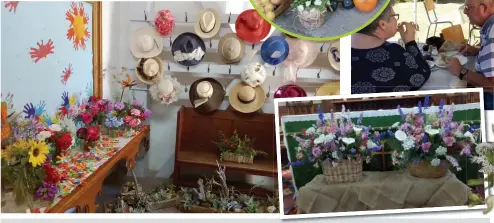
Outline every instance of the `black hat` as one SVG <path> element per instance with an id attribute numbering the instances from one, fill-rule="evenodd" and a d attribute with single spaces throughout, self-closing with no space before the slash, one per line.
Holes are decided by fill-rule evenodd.
<path id="1" fill-rule="evenodd" d="M 174 41 L 172 45 L 172 54 L 177 62 L 182 65 L 187 66 L 192 66 L 196 65 L 200 63 L 204 57 L 206 50 L 205 44 L 203 40 L 197 35 L 193 33 L 187 32 L 179 35 Z M 189 54 L 193 53 L 197 49 L 199 50 L 194 57 L 193 55 L 188 58 L 183 58 L 183 54 Z"/>

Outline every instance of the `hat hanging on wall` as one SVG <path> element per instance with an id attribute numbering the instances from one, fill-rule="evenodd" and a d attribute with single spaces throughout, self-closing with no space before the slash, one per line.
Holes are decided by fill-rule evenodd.
<path id="1" fill-rule="evenodd" d="M 287 37 L 286 40 L 288 44 L 290 50 L 287 58 L 283 63 L 286 67 L 284 76 L 286 81 L 290 81 L 295 82 L 297 73 L 296 72 L 297 68 L 305 68 L 309 66 L 316 60 L 319 50 L 315 43 L 316 42 L 311 41 L 294 38 Z"/>
<path id="2" fill-rule="evenodd" d="M 135 68 L 137 78 L 142 82 L 149 85 L 152 85 L 158 82 L 162 77 L 163 68 L 163 64 L 162 60 L 158 57 L 153 57 L 151 58 L 142 58 L 137 61 L 136 70 Z"/>
<path id="3" fill-rule="evenodd" d="M 158 11 L 154 21 L 155 23 L 155 28 L 158 33 L 163 37 L 170 35 L 173 32 L 175 24 L 175 19 L 173 15 L 170 10 L 164 9 L 159 11 Z"/>
<path id="4" fill-rule="evenodd" d="M 333 82 L 328 82 L 323 85 L 317 89 L 315 96 L 322 96 L 339 95 L 340 93 L 340 82 L 338 81 L 331 81 Z"/>
<path id="5" fill-rule="evenodd" d="M 238 39 L 237 35 L 234 33 L 229 33 L 223 36 L 222 36 L 220 40 L 219 39 L 218 49 L 218 53 L 220 54 L 222 59 L 224 63 L 229 64 L 236 63 L 240 62 L 243 58 L 245 53 L 245 49 L 244 45 L 240 39 Z"/>
<path id="6" fill-rule="evenodd" d="M 210 8 L 208 8 L 201 10 L 197 15 L 197 20 L 194 25 L 195 33 L 200 37 L 208 39 L 214 37 L 219 31 L 221 27 L 221 23 L 222 23 L 220 14 L 214 9 Z"/>
<path id="7" fill-rule="evenodd" d="M 287 98 L 302 97 L 306 97 L 307 95 L 306 91 L 299 86 L 295 84 L 288 84 L 278 88 L 274 93 L 274 98 Z"/>
<path id="8" fill-rule="evenodd" d="M 195 81 L 191 86 L 189 93 L 189 97 L 191 104 L 195 107 L 196 111 L 203 112 L 211 112 L 217 109 L 223 102 L 226 94 L 224 89 L 222 85 L 216 80 L 212 78 L 204 78 Z"/>
<path id="9" fill-rule="evenodd" d="M 148 58 L 158 56 L 162 52 L 163 48 L 163 41 L 156 31 L 152 27 L 146 26 L 138 29 L 134 32 L 131 38 L 130 45 L 130 49 L 135 58 Z"/>
<path id="10" fill-rule="evenodd" d="M 263 60 L 267 63 L 271 65 L 275 66 L 279 64 L 285 60 L 288 56 L 289 52 L 289 48 L 288 43 L 283 37 L 279 36 L 272 36 L 263 42 L 263 43 L 261 47 L 260 53 Z"/>
<path id="11" fill-rule="evenodd" d="M 240 82 L 231 88 L 229 96 L 229 101 L 232 107 L 236 110 L 242 113 L 251 113 L 256 111 L 260 109 L 263 105 L 266 99 L 264 90 L 260 85 L 254 88 L 250 86 L 244 82 Z"/>
<path id="12" fill-rule="evenodd" d="M 339 40 L 335 40 L 330 44 L 327 55 L 328 55 L 328 59 L 330 64 L 335 70 L 340 71 L 340 53 L 339 55 L 340 47 L 340 42 Z"/>
<path id="13" fill-rule="evenodd" d="M 161 104 L 167 104 L 167 105 L 172 103 L 178 101 L 180 93 L 181 93 L 181 86 L 179 82 L 178 82 L 176 78 L 173 78 L 169 75 L 162 75 L 164 76 L 160 79 L 158 83 L 150 87 L 149 91 L 151 96 L 154 100 L 159 102 Z"/>
<path id="14" fill-rule="evenodd" d="M 239 15 L 236 21 L 235 26 L 236 33 L 240 39 L 250 43 L 255 43 L 259 42 L 266 37 L 269 33 L 271 29 L 271 25 L 260 16 L 258 12 L 254 9 L 250 9 L 243 12 Z"/>
<path id="15" fill-rule="evenodd" d="M 241 73 L 241 77 L 242 81 L 252 87 L 256 87 L 263 84 L 266 78 L 266 71 L 264 66 L 258 62 L 254 62 L 245 66 L 244 70 Z"/>
<path id="16" fill-rule="evenodd" d="M 199 64 L 203 60 L 205 53 L 205 49 L 206 49 L 204 41 L 197 35 L 193 33 L 187 32 L 181 34 L 173 41 L 172 46 L 172 55 L 174 56 L 174 60 L 180 64 L 186 66 L 193 66 Z"/>

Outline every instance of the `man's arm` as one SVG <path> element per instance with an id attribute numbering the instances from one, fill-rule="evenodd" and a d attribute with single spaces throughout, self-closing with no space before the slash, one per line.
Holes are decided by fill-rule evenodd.
<path id="1" fill-rule="evenodd" d="M 494 77 L 485 77 L 483 74 L 472 71 L 469 70 L 465 76 L 464 76 L 463 80 L 470 84 L 478 87 L 482 87 L 486 91 L 494 92 Z M 459 73 L 455 73 L 455 75 L 459 76 Z"/>

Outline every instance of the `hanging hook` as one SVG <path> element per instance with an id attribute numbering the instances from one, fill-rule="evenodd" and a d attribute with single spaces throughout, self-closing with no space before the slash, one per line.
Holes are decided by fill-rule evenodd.
<path id="1" fill-rule="evenodd" d="M 190 67 L 188 65 L 187 67 L 187 71 L 190 71 Z"/>
<path id="2" fill-rule="evenodd" d="M 268 88 L 268 92 L 266 94 L 266 98 L 270 98 L 270 85 Z"/>
<path id="3" fill-rule="evenodd" d="M 231 19 L 231 13 L 230 11 L 228 19 L 228 23 L 230 23 Z"/>
<path id="4" fill-rule="evenodd" d="M 320 48 L 320 52 L 323 52 L 324 47 L 326 43 L 325 41 L 322 46 Z"/>
<path id="5" fill-rule="evenodd" d="M 145 10 L 144 11 L 144 19 L 147 23 L 147 14 Z"/>
<path id="6" fill-rule="evenodd" d="M 230 65 L 229 68 L 229 74 L 231 74 L 231 69 L 232 65 Z"/>
<path id="7" fill-rule="evenodd" d="M 185 89 L 185 93 L 189 92 L 188 91 L 187 84 L 188 83 L 184 82 Z"/>
<path id="8" fill-rule="evenodd" d="M 210 45 L 209 43 L 211 49 L 212 47 L 212 40 L 210 38 Z"/>
<path id="9" fill-rule="evenodd" d="M 210 64 L 208 64 L 207 73 L 210 73 Z"/>
<path id="10" fill-rule="evenodd" d="M 254 50 L 255 46 L 254 42 L 252 45 L 252 50 Z"/>
<path id="11" fill-rule="evenodd" d="M 172 37 L 170 35 L 169 39 L 170 47 L 172 46 L 173 42 L 172 41 Z"/>
<path id="12" fill-rule="evenodd" d="M 185 11 L 185 21 L 187 24 L 188 20 L 187 11 L 186 13 Z"/>
<path id="13" fill-rule="evenodd" d="M 322 70 L 321 68 L 317 74 L 317 78 L 320 78 L 320 74 Z"/>
<path id="14" fill-rule="evenodd" d="M 167 68 L 169 72 L 170 70 L 170 63 L 167 63 Z"/>
<path id="15" fill-rule="evenodd" d="M 274 77 L 276 74 L 276 68 L 278 67 L 275 67 L 272 74 Z"/>

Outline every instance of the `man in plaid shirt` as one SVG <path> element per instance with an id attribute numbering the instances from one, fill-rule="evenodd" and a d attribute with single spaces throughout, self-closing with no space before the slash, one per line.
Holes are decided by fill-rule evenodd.
<path id="1" fill-rule="evenodd" d="M 481 43 L 480 48 L 468 45 L 463 46 L 460 51 L 463 55 L 470 56 L 477 56 L 476 59 L 475 71 L 468 70 L 462 66 L 457 58 L 455 57 L 448 59 L 447 66 L 448 70 L 461 79 L 467 82 L 471 86 L 484 87 L 484 106 L 485 110 L 494 110 L 494 29 L 491 28 L 494 26 L 494 0 L 465 0 L 465 7 L 463 13 L 468 16 L 471 24 L 482 27 L 480 31 Z"/>

